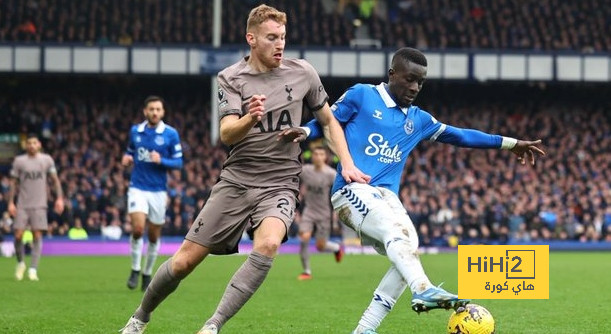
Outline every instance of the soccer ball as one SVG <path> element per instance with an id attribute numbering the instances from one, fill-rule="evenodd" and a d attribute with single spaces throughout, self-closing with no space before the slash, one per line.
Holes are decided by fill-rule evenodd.
<path id="1" fill-rule="evenodd" d="M 495 334 L 495 322 L 490 312 L 483 307 L 475 304 L 467 304 L 466 306 L 458 308 L 450 317 L 447 328 L 448 334 Z"/>

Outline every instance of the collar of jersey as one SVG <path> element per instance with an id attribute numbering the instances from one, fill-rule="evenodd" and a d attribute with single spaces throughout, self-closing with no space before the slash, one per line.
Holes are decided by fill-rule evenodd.
<path id="1" fill-rule="evenodd" d="M 161 134 L 164 132 L 165 128 L 166 127 L 164 122 L 162 121 L 160 121 L 155 129 L 156 133 Z M 148 124 L 148 120 L 143 121 L 145 122 L 140 123 L 137 129 L 138 132 L 144 132 L 145 128 Z"/>
<path id="2" fill-rule="evenodd" d="M 378 85 L 376 87 L 377 90 L 385 104 L 387 108 L 391 108 L 398 107 L 398 106 L 386 89 L 384 81 Z M 409 108 L 399 108 L 403 113 L 407 115 L 408 111 Z"/>

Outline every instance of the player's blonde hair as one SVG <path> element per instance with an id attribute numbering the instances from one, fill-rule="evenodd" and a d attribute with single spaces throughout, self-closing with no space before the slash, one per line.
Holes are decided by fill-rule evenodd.
<path id="1" fill-rule="evenodd" d="M 287 20 L 286 13 L 280 11 L 273 7 L 263 4 L 252 9 L 249 14 L 247 22 L 247 27 L 246 32 L 252 32 L 252 30 L 260 25 L 264 22 L 270 19 L 278 23 L 286 25 Z"/>

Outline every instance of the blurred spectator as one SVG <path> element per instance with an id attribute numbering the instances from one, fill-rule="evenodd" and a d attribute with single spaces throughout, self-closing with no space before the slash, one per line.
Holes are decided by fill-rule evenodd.
<path id="1" fill-rule="evenodd" d="M 86 230 L 83 227 L 80 218 L 76 218 L 74 222 L 74 226 L 69 229 L 68 234 L 68 238 L 72 240 L 84 240 L 88 239 L 88 235 Z"/>
<path id="2" fill-rule="evenodd" d="M 511 0 L 507 1 L 485 0 L 437 1 L 419 0 L 315 0 L 311 1 L 269 0 L 268 4 L 287 12 L 291 27 L 287 45 L 347 46 L 354 37 L 356 27 L 362 23 L 367 29 L 368 37 L 380 40 L 385 47 L 413 46 L 422 49 L 472 48 L 478 49 L 570 50 L 585 52 L 607 52 L 611 50 L 611 6 L 608 0 L 563 1 L 559 0 Z M 213 0 L 106 1 L 84 0 L 57 1 L 3 0 L 0 7 L 0 41 L 72 43 L 129 45 L 134 44 L 212 44 L 211 32 Z M 224 0 L 222 15 L 222 44 L 238 44 L 244 41 L 245 19 L 253 6 L 265 1 Z"/>

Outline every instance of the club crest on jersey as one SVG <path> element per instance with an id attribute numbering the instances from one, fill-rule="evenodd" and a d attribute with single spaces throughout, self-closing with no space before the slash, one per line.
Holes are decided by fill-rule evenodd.
<path id="1" fill-rule="evenodd" d="M 161 136 L 156 136 L 155 141 L 154 139 L 155 143 L 156 144 L 160 146 L 164 144 L 164 138 Z"/>
<path id="2" fill-rule="evenodd" d="M 405 123 L 404 125 L 404 129 L 407 135 L 409 135 L 413 133 L 414 129 L 414 124 L 412 120 L 408 118 Z"/>
<path id="3" fill-rule="evenodd" d="M 285 85 L 285 90 L 288 94 L 287 100 L 290 101 L 292 101 L 293 97 L 292 98 L 291 93 L 293 89 L 287 85 Z"/>
<path id="4" fill-rule="evenodd" d="M 138 143 L 141 142 L 141 137 L 140 136 L 136 136 L 135 141 L 136 142 Z"/>

